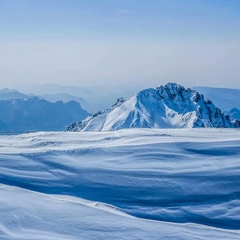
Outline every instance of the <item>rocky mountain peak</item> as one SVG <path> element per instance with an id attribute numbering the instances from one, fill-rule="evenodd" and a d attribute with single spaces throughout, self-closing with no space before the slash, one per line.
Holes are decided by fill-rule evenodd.
<path id="1" fill-rule="evenodd" d="M 184 87 L 175 83 L 169 83 L 164 86 L 160 86 L 155 89 L 151 88 L 143 90 L 126 101 L 122 98 L 118 99 L 116 103 L 104 111 L 101 111 L 91 117 L 89 117 L 81 122 L 70 125 L 67 130 L 74 131 L 98 131 L 115 130 L 125 128 L 185 128 L 208 127 L 230 128 L 239 127 L 240 125 L 239 121 L 232 119 L 227 115 L 221 112 L 209 99 L 205 100 L 203 95 L 199 94 L 196 90 Z"/>

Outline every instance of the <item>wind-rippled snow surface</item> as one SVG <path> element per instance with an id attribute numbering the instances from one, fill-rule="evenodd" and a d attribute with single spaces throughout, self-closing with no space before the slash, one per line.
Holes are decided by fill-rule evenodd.
<path id="1" fill-rule="evenodd" d="M 137 239 L 240 239 L 240 131 L 236 129 L 129 129 L 112 132 L 44 133 L 45 132 L 10 136 L 0 136 L 0 239 Z"/>

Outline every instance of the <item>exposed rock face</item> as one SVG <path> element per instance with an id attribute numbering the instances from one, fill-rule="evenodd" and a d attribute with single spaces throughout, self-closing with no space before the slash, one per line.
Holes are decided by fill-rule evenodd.
<path id="1" fill-rule="evenodd" d="M 126 128 L 194 128 L 198 127 L 233 128 L 240 127 L 240 121 L 230 118 L 229 115 L 222 113 L 220 109 L 215 106 L 209 99 L 205 100 L 203 96 L 196 91 L 182 86 L 175 83 L 169 83 L 164 86 L 160 86 L 155 89 L 150 88 L 141 91 L 128 100 L 119 99 L 112 107 L 91 116 L 80 122 L 76 122 L 70 125 L 67 129 L 67 131 L 101 131 L 116 130 Z"/>

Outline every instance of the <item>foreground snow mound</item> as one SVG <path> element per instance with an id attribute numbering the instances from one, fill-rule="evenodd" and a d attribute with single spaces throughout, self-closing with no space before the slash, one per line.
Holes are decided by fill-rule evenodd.
<path id="1" fill-rule="evenodd" d="M 98 238 L 91 237 L 82 239 L 107 239 L 103 237 L 118 232 L 120 238 L 126 239 L 124 233 L 129 230 L 129 239 L 201 239 L 201 232 L 194 232 L 195 236 L 191 234 L 187 237 L 181 230 L 175 232 L 172 228 L 168 231 L 164 225 L 155 225 L 153 232 L 142 226 L 138 220 L 132 225 L 127 214 L 138 218 L 187 224 L 191 223 L 203 225 L 206 230 L 211 226 L 219 229 L 218 239 L 225 239 L 229 231 L 239 232 L 240 228 L 240 146 L 240 129 L 123 129 L 125 130 L 102 132 L 89 132 L 35 133 L 12 136 L 0 136 L 0 183 L 5 185 L 18 187 L 22 190 L 9 196 L 8 189 L 0 191 L 0 239 L 2 240 L 1 231 L 16 236 L 32 232 L 36 237 L 38 232 L 45 231 L 44 236 L 53 231 L 61 232 L 69 235 L 64 239 L 80 239 L 81 232 L 88 232 L 91 224 L 95 226 L 102 225 L 90 233 L 102 236 Z M 109 219 L 105 219 L 96 213 L 97 209 L 122 217 L 121 224 L 109 215 Z M 27 194 L 24 190 L 30 190 L 50 196 L 61 200 L 62 204 L 50 201 L 47 196 L 43 198 L 39 195 Z M 79 203 L 79 198 L 89 200 L 84 205 L 95 209 L 85 214 Z M 229 239 L 240 239 L 239 235 L 229 235 Z M 138 226 L 139 231 L 134 238 L 135 226 Z M 215 239 L 211 234 L 207 239 Z M 121 226 L 121 234 L 117 229 Z M 67 204 L 71 200 L 71 206 Z M 63 197 L 58 195 L 68 195 Z M 43 237 L 38 239 L 48 239 Z"/>
<path id="2" fill-rule="evenodd" d="M 116 130 L 126 128 L 199 128 L 204 127 L 227 128 L 240 127 L 240 122 L 232 119 L 223 113 L 209 100 L 205 100 L 203 96 L 196 91 L 173 83 L 169 83 L 164 86 L 160 86 L 155 89 L 147 89 L 140 92 L 128 100 L 119 99 L 112 107 L 101 112 L 101 111 L 86 119 L 80 122 L 76 122 L 67 127 L 67 131 L 103 131 Z"/>
<path id="3" fill-rule="evenodd" d="M 123 213 L 116 213 L 109 208 L 104 206 L 96 207 L 97 203 L 82 200 L 82 199 L 60 196 L 41 194 L 23 189 L 0 184 L 0 208 L 1 212 L 0 219 L 0 240 L 21 240 L 25 239 L 38 240 L 77 240 L 94 239 L 98 240 L 127 239 L 135 240 L 144 239 L 178 239 L 191 240 L 196 238 L 200 240 L 207 239 L 216 240 L 220 239 L 229 240 L 240 238 L 240 233 L 236 231 L 213 228 L 201 225 L 187 224 L 179 224 L 150 221 L 131 217 Z"/>

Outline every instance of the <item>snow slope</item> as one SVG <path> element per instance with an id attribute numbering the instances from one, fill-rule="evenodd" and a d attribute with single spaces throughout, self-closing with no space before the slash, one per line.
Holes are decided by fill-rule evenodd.
<path id="1" fill-rule="evenodd" d="M 196 91 L 186 88 L 174 83 L 169 83 L 164 86 L 160 86 L 155 89 L 147 89 L 140 92 L 128 100 L 119 99 L 116 104 L 102 112 L 99 112 L 90 117 L 80 122 L 76 122 L 67 127 L 67 131 L 102 131 L 117 130 L 127 128 L 185 128 L 208 127 L 214 127 L 227 128 L 240 127 L 240 121 L 229 119 L 231 118 L 220 111 L 210 100 L 205 100 L 203 96 Z"/>
<path id="2" fill-rule="evenodd" d="M 43 132 L 10 136 L 0 136 L 0 213 L 0 239 L 161 239 L 208 239 L 240 239 L 240 137 L 240 131 L 235 129 L 126 129 L 112 132 L 48 133 Z"/>
<path id="3" fill-rule="evenodd" d="M 95 207 L 96 203 L 94 203 L 90 206 L 80 199 L 74 199 L 57 196 L 42 194 L 4 185 L 0 185 L 1 218 L 0 227 L 0 240 L 7 240 L 29 239 L 34 240 L 61 240 L 110 239 L 183 239 L 187 240 L 198 239 L 226 239 L 224 240 L 237 239 L 240 237 L 239 233 L 235 231 L 212 228 L 201 225 L 187 224 L 178 224 L 144 220 L 121 214 L 117 214 L 109 209 Z"/>

